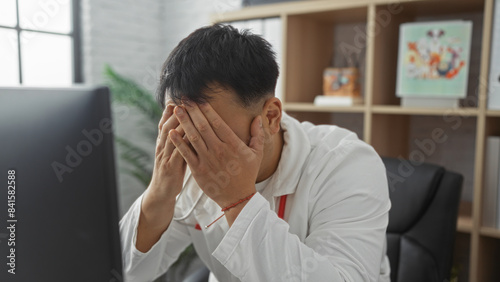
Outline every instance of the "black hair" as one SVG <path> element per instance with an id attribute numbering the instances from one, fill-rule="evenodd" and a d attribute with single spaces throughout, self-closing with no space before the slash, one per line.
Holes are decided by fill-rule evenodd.
<path id="1" fill-rule="evenodd" d="M 156 95 L 159 103 L 164 109 L 165 105 L 165 93 L 178 105 L 187 100 L 198 104 L 208 102 L 210 98 L 203 92 L 210 89 L 213 83 L 234 91 L 237 95 L 242 105 L 246 107 L 252 105 L 268 95 L 274 95 L 277 78 L 279 74 L 278 66 L 275 59 L 276 55 L 271 46 L 265 39 L 246 30 L 239 31 L 230 25 L 216 24 L 197 29 L 179 43 L 170 54 L 163 65 L 159 84 Z"/>

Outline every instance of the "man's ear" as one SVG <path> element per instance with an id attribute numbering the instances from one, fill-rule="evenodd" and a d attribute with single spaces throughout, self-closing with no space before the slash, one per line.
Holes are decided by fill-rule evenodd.
<path id="1" fill-rule="evenodd" d="M 279 132 L 280 130 L 280 124 L 282 116 L 282 105 L 281 101 L 277 98 L 275 97 L 271 97 L 273 98 L 269 98 L 264 104 L 263 109 L 262 115 L 263 113 L 263 123 L 267 123 L 264 126 L 268 125 L 271 134 L 275 134 Z"/>

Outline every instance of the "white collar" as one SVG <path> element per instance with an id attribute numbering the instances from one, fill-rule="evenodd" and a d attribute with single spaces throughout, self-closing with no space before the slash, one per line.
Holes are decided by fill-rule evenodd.
<path id="1" fill-rule="evenodd" d="M 272 194 L 275 198 L 283 195 L 295 193 L 302 169 L 306 160 L 310 153 L 311 148 L 311 144 L 308 137 L 298 121 L 282 111 L 281 129 L 284 131 L 283 136 L 284 142 L 280 160 L 277 168 L 272 177 L 272 181 L 268 184 L 273 188 Z"/>

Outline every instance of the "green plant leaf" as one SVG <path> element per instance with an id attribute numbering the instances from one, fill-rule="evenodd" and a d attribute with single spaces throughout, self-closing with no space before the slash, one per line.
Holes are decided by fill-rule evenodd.
<path id="1" fill-rule="evenodd" d="M 117 102 L 133 106 L 138 109 L 152 121 L 156 121 L 160 119 L 163 111 L 156 101 L 153 95 L 133 81 L 132 80 L 118 74 L 108 65 L 105 66 L 104 74 L 107 84 L 111 91 L 113 100 Z"/>

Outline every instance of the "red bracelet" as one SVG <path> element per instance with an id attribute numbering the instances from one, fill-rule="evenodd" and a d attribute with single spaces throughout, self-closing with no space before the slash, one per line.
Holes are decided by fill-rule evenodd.
<path id="1" fill-rule="evenodd" d="M 236 206 L 245 201 L 250 199 L 254 196 L 255 192 L 253 193 L 247 197 L 243 199 L 242 199 L 237 202 L 226 207 L 222 209 L 221 208 L 221 212 L 225 212 L 227 210 Z"/>
<path id="2" fill-rule="evenodd" d="M 245 201 L 249 200 L 250 199 L 254 196 L 256 192 L 253 193 L 245 198 L 240 200 L 237 202 L 230 205 L 226 207 L 221 209 L 221 212 L 224 212 L 238 205 Z M 206 226 L 204 227 L 206 228 L 210 227 L 212 225 L 226 214 L 224 213 L 223 214 L 213 221 L 213 222 Z"/>

